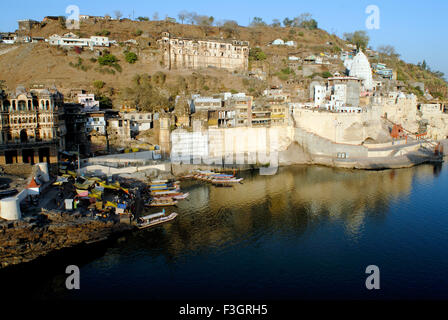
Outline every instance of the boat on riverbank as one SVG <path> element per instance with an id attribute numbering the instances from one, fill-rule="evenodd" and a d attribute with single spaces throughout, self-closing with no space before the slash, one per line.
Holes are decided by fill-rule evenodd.
<path id="1" fill-rule="evenodd" d="M 174 212 L 168 215 L 167 216 L 165 210 L 162 211 L 162 212 L 138 218 L 137 226 L 139 229 L 143 229 L 158 225 L 164 223 L 174 220 L 178 215 L 178 214 Z"/>
<path id="2" fill-rule="evenodd" d="M 242 178 L 233 178 L 229 179 L 212 179 L 211 182 L 213 184 L 230 184 L 239 183 L 244 179 Z"/>
<path id="3" fill-rule="evenodd" d="M 216 173 L 212 171 L 203 171 L 199 170 L 195 173 L 191 177 L 196 180 L 208 182 L 213 184 L 214 185 L 227 185 L 232 184 L 239 183 L 244 179 L 242 178 L 238 178 L 233 174 Z"/>
<path id="4" fill-rule="evenodd" d="M 157 200 L 152 200 L 148 203 L 145 205 L 148 207 L 159 207 L 172 206 L 177 205 L 178 201 L 171 199 L 163 200 L 155 199 Z"/>

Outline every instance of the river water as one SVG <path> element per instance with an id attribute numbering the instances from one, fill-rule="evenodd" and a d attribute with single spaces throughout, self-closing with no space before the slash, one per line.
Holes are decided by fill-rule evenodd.
<path id="1" fill-rule="evenodd" d="M 256 172 L 243 173 L 244 183 L 231 188 L 218 188 L 205 183 L 182 182 L 182 190 L 190 192 L 190 198 L 179 203 L 175 211 L 180 214 L 175 221 L 153 229 L 135 232 L 109 244 L 104 248 L 86 252 L 68 253 L 64 258 L 40 263 L 40 267 L 26 268 L 20 271 L 21 282 L 14 281 L 14 287 L 21 295 L 46 299 L 150 299 L 154 300 L 237 299 L 416 299 L 448 299 L 448 165 L 424 165 L 408 169 L 377 171 L 355 171 L 313 166 L 296 166 L 280 169 L 275 176 L 261 176 Z M 69 264 L 79 265 L 81 273 L 81 290 L 69 291 L 65 289 L 65 267 Z M 368 291 L 365 286 L 366 268 L 370 265 L 377 265 L 380 270 L 380 290 Z"/>

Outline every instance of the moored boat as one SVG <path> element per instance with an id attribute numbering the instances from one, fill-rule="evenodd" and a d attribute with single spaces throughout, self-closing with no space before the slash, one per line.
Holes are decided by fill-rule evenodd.
<path id="1" fill-rule="evenodd" d="M 172 199 L 168 200 L 152 200 L 147 206 L 152 207 L 156 207 L 173 206 L 175 205 L 179 202 Z"/>
<path id="2" fill-rule="evenodd" d="M 242 178 L 235 178 L 231 179 L 214 179 L 210 181 L 214 184 L 219 184 L 234 183 L 238 183 L 242 181 L 244 179 Z"/>
<path id="3" fill-rule="evenodd" d="M 138 219 L 137 226 L 139 229 L 143 229 L 147 228 L 167 222 L 171 221 L 176 218 L 178 214 L 174 212 L 168 215 L 166 213 L 164 209 L 162 212 L 142 217 Z"/>

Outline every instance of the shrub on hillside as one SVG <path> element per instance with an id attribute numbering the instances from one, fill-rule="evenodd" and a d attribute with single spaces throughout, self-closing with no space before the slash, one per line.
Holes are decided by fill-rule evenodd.
<path id="1" fill-rule="evenodd" d="M 254 61 L 261 61 L 266 59 L 267 57 L 265 53 L 258 47 L 254 47 L 256 48 L 251 48 L 249 52 L 249 60 Z"/>
<path id="2" fill-rule="evenodd" d="M 97 80 L 93 82 L 93 86 L 98 90 L 102 89 L 104 87 L 105 83 L 105 82 L 101 80 Z"/>
<path id="3" fill-rule="evenodd" d="M 134 54 L 136 53 L 130 51 L 126 51 L 125 54 L 125 59 L 128 63 L 133 64 L 138 60 L 138 58 L 137 54 Z"/>
<path id="4" fill-rule="evenodd" d="M 110 35 L 110 31 L 109 31 L 105 29 L 99 32 L 94 33 L 97 35 L 95 36 L 108 36 Z"/>
<path id="5" fill-rule="evenodd" d="M 113 55 L 109 53 L 98 58 L 98 63 L 103 66 L 112 66 L 118 62 L 118 59 Z"/>

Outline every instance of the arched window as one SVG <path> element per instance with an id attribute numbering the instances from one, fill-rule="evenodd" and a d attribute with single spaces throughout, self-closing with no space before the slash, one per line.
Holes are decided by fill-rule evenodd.
<path id="1" fill-rule="evenodd" d="M 10 102 L 7 100 L 5 100 L 3 104 L 3 111 L 7 112 L 10 106 Z"/>
<path id="2" fill-rule="evenodd" d="M 26 143 L 28 140 L 28 138 L 27 133 L 25 129 L 22 129 L 20 132 L 20 140 L 22 143 Z"/>
<path id="3" fill-rule="evenodd" d="M 26 109 L 26 102 L 24 100 L 20 100 L 19 102 L 18 100 L 18 111 L 25 111 Z"/>

